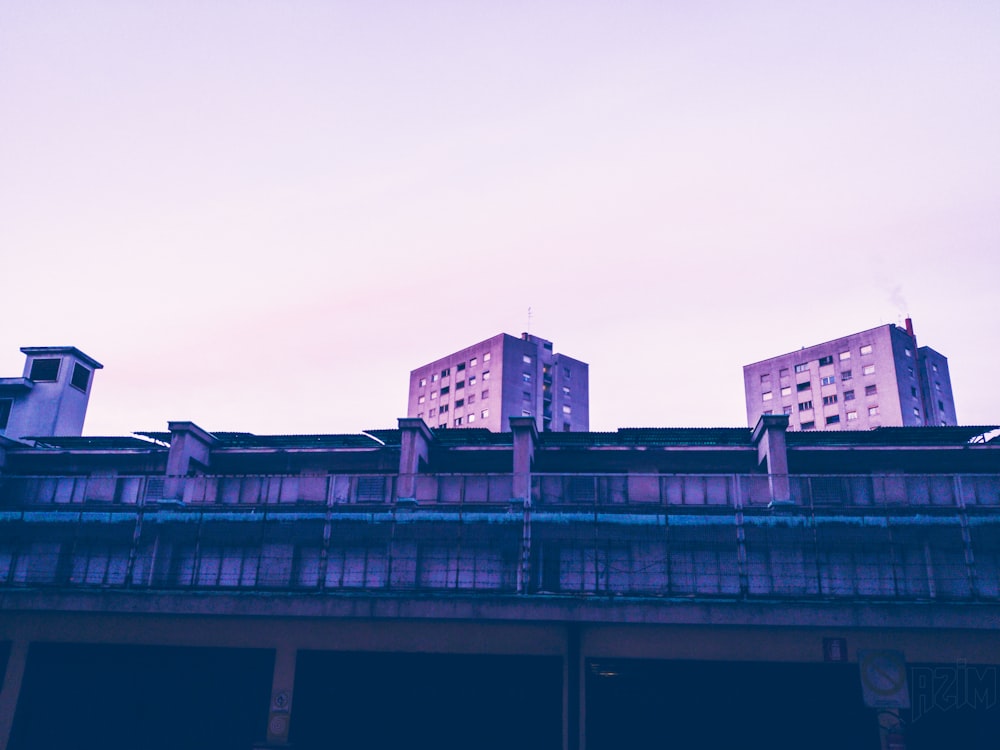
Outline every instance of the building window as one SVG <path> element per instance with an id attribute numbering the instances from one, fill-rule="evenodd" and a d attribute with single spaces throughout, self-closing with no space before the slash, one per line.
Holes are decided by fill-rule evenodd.
<path id="1" fill-rule="evenodd" d="M 526 409 L 522 409 L 521 416 L 524 417 L 529 417 L 533 416 L 531 411 Z"/>
<path id="2" fill-rule="evenodd" d="M 486 370 L 488 371 L 483 371 L 482 376 L 483 381 L 489 380 L 490 378 L 490 371 Z"/>
<path id="3" fill-rule="evenodd" d="M 564 396 L 569 397 L 571 394 L 571 389 L 567 386 L 562 386 L 562 391 L 564 395 Z"/>
<path id="4" fill-rule="evenodd" d="M 813 403 L 810 399 L 810 401 L 800 402 L 798 405 L 798 409 L 800 412 L 809 410 L 813 408 Z"/>
<path id="5" fill-rule="evenodd" d="M 875 365 L 873 364 L 863 366 L 863 375 L 871 375 L 875 373 Z"/>
<path id="6" fill-rule="evenodd" d="M 801 423 L 801 430 L 809 430 L 814 429 L 815 425 L 814 421 L 810 421 Z"/>
<path id="7" fill-rule="evenodd" d="M 877 394 L 877 385 L 869 385 L 865 387 L 865 396 L 872 396 Z"/>
<path id="8" fill-rule="evenodd" d="M 872 353 L 873 349 L 872 345 L 862 345 L 859 350 L 861 355 L 867 355 Z"/>
<path id="9" fill-rule="evenodd" d="M 911 387 L 911 396 L 915 398 L 918 396 L 916 387 Z"/>
<path id="10" fill-rule="evenodd" d="M 920 415 L 920 409 L 917 407 L 913 407 L 913 415 L 919 417 Z"/>
<path id="11" fill-rule="evenodd" d="M 435 389 L 435 391 L 431 391 L 430 396 L 430 400 L 434 400 L 438 398 L 438 393 Z"/>
<path id="12" fill-rule="evenodd" d="M 571 430 L 571 424 L 568 422 L 564 422 L 562 429 L 565 432 L 570 432 Z"/>
<path id="13" fill-rule="evenodd" d="M 425 378 L 420 378 L 419 381 L 419 386 L 421 387 L 425 387 L 427 383 L 427 379 Z"/>
<path id="14" fill-rule="evenodd" d="M 571 407 L 567 405 L 563 405 L 562 408 L 562 413 L 565 414 L 571 414 Z"/>
<path id="15" fill-rule="evenodd" d="M 485 400 L 489 398 L 489 393 L 490 393 L 488 389 L 482 391 L 481 396 L 481 400 Z"/>
<path id="16" fill-rule="evenodd" d="M 766 392 L 762 393 L 762 401 L 768 401 L 772 400 L 773 396 L 773 394 L 770 390 Z"/>
<path id="17" fill-rule="evenodd" d="M 476 399 L 476 394 L 474 393 L 470 393 L 467 398 L 467 403 L 471 404 L 475 403 Z"/>
<path id="18" fill-rule="evenodd" d="M 531 364 L 533 358 L 529 355 L 523 355 L 522 358 L 523 363 L 527 364 Z"/>
<path id="19" fill-rule="evenodd" d="M 790 415 L 792 411 L 792 407 L 789 405 L 785 405 L 787 406 L 783 406 L 783 408 L 782 413 L 786 415 Z"/>
<path id="20" fill-rule="evenodd" d="M 906 347 L 905 349 L 904 347 L 904 353 L 906 357 L 912 357 L 912 352 L 910 348 Z"/>
<path id="21" fill-rule="evenodd" d="M 941 391 L 941 386 L 939 382 L 935 382 L 935 390 L 939 392 Z"/>
<path id="22" fill-rule="evenodd" d="M 827 396 L 823 397 L 823 404 L 826 406 L 836 404 L 838 401 L 838 396 L 834 394 L 835 395 Z"/>
<path id="23" fill-rule="evenodd" d="M 943 411 L 945 407 L 944 406 L 943 401 L 939 400 L 937 402 L 939 410 Z"/>
<path id="24" fill-rule="evenodd" d="M 858 416 L 856 411 L 848 411 L 846 415 L 847 416 L 847 420 L 850 421 L 857 420 Z"/>
<path id="25" fill-rule="evenodd" d="M 841 377 L 842 381 L 847 381 L 852 379 L 852 371 L 849 369 L 841 371 Z"/>
<path id="26" fill-rule="evenodd" d="M 449 405 L 447 404 L 442 404 L 439 408 L 438 414 L 442 414 L 447 413 L 449 410 Z"/>
<path id="27" fill-rule="evenodd" d="M 416 417 L 419 418 L 423 418 L 424 414 L 423 412 L 417 412 Z"/>
<path id="28" fill-rule="evenodd" d="M 908 374 L 911 378 L 914 377 L 914 370 L 912 367 L 908 367 Z"/>
<path id="29" fill-rule="evenodd" d="M 938 367 L 936 364 L 932 364 L 932 371 L 935 373 L 939 372 L 938 371 Z"/>
<path id="30" fill-rule="evenodd" d="M 782 396 L 788 396 L 791 394 L 791 390 L 790 386 L 784 386 L 786 387 L 782 387 L 780 392 Z"/>
<path id="31" fill-rule="evenodd" d="M 454 402 L 454 404 L 456 407 L 456 409 L 461 407 L 464 406 L 465 400 L 463 399 L 459 399 Z"/>
<path id="32" fill-rule="evenodd" d="M 761 384 L 766 384 L 770 383 L 771 376 L 770 373 L 763 373 L 765 374 L 761 374 L 760 379 Z"/>
<path id="33" fill-rule="evenodd" d="M 851 355 L 850 351 L 844 351 L 839 353 L 839 358 L 841 361 L 850 359 Z"/>
<path id="34" fill-rule="evenodd" d="M 526 383 L 530 383 L 532 382 L 532 378 L 531 374 L 527 373 L 522 373 L 522 381 Z"/>
<path id="35" fill-rule="evenodd" d="M 768 409 L 770 410 L 765 410 L 761 413 L 764 415 L 770 415 L 773 413 L 772 410 Z"/>
<path id="36" fill-rule="evenodd" d="M 868 412 L 869 416 L 877 416 L 879 413 L 879 407 L 876 405 L 868 408 Z"/>
<path id="37" fill-rule="evenodd" d="M 531 399 L 531 393 L 527 391 L 523 391 L 523 400 L 530 401 Z"/>
<path id="38" fill-rule="evenodd" d="M 469 377 L 468 382 L 470 387 L 476 385 L 477 379 L 475 375 Z"/>
<path id="39" fill-rule="evenodd" d="M 441 372 L 441 376 L 442 378 L 446 377 L 450 375 L 450 368 L 444 368 Z"/>
<path id="40" fill-rule="evenodd" d="M 568 367 L 564 367 L 563 370 L 563 374 L 564 378 L 569 379 L 571 379 L 572 372 L 570 368 Z"/>
<path id="41" fill-rule="evenodd" d="M 89 384 L 91 371 L 84 367 L 80 364 L 76 362 L 71 379 L 71 385 L 79 390 L 86 392 Z"/>
<path id="42" fill-rule="evenodd" d="M 789 374 L 789 372 L 788 368 L 781 368 L 779 372 L 779 377 L 782 378 L 787 378 Z"/>
<path id="43" fill-rule="evenodd" d="M 489 411 L 488 409 L 484 409 L 481 413 L 481 418 L 486 420 L 489 416 Z"/>
<path id="44" fill-rule="evenodd" d="M 811 388 L 811 383 L 807 381 L 808 382 L 798 383 L 797 386 L 797 391 L 800 392 L 808 390 Z"/>
<path id="45" fill-rule="evenodd" d="M 855 390 L 848 390 L 844 392 L 844 401 L 849 401 L 855 399 Z"/>
<path id="46" fill-rule="evenodd" d="M 456 387 L 456 391 L 460 389 L 464 389 L 465 385 L 465 381 L 458 381 L 455 386 Z"/>
<path id="47" fill-rule="evenodd" d="M 456 367 L 456 371 L 459 372 L 464 371 L 466 368 L 466 363 L 462 362 L 458 363 Z"/>
<path id="48" fill-rule="evenodd" d="M 422 395 L 418 397 L 418 404 L 424 404 L 426 400 L 426 396 Z"/>
<path id="49" fill-rule="evenodd" d="M 6 429 L 9 422 L 9 419 L 13 403 L 13 399 L 0 399 L 0 429 Z"/>
<path id="50" fill-rule="evenodd" d="M 484 353 L 482 358 L 484 363 L 490 361 L 491 357 L 491 352 L 486 352 L 488 353 Z"/>
<path id="51" fill-rule="evenodd" d="M 462 417 L 457 417 L 454 421 L 454 425 L 457 426 L 461 426 L 463 421 Z"/>
<path id="52" fill-rule="evenodd" d="M 467 420 L 470 424 L 476 421 L 476 416 L 474 413 L 470 413 L 467 417 Z"/>
<path id="53" fill-rule="evenodd" d="M 835 384 L 836 380 L 836 376 L 827 376 L 822 378 L 821 379 L 821 385 L 831 385 Z"/>
<path id="54" fill-rule="evenodd" d="M 826 356 L 819 359 L 819 366 L 833 365 L 833 357 L 832 355 Z"/>
<path id="55" fill-rule="evenodd" d="M 450 393 L 450 386 L 442 386 L 440 389 L 440 395 L 442 396 L 446 395 Z"/>
<path id="56" fill-rule="evenodd" d="M 478 358 L 476 357 L 472 357 L 470 361 L 470 367 L 475 367 L 478 363 Z"/>
<path id="57" fill-rule="evenodd" d="M 840 418 L 839 415 L 830 415 L 825 418 L 826 424 L 828 425 L 832 424 L 836 424 L 840 422 Z"/>
<path id="58" fill-rule="evenodd" d="M 55 382 L 58 378 L 60 359 L 56 358 L 34 359 L 30 372 L 29 379 L 36 382 Z"/>
<path id="59" fill-rule="evenodd" d="M 801 363 L 795 365 L 794 369 L 796 373 L 808 372 L 809 367 L 808 363 Z"/>
<path id="60" fill-rule="evenodd" d="M 431 377 L 431 381 L 433 382 L 437 382 L 440 377 L 437 373 L 433 373 Z"/>

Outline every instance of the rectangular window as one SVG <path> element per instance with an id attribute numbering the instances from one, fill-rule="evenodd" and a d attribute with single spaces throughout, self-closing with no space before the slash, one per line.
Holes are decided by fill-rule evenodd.
<path id="1" fill-rule="evenodd" d="M 474 393 L 470 393 L 467 398 L 467 403 L 471 404 L 475 403 L 476 399 L 476 394 Z"/>
<path id="2" fill-rule="evenodd" d="M 833 365 L 833 357 L 832 355 L 826 356 L 819 359 L 819 366 Z"/>
<path id="3" fill-rule="evenodd" d="M 532 415 L 531 411 L 530 410 L 522 409 L 521 416 L 524 417 L 531 417 Z"/>
<path id="4" fill-rule="evenodd" d="M 522 358 L 523 363 L 527 364 L 531 364 L 533 358 L 529 355 L 523 355 Z"/>
<path id="5" fill-rule="evenodd" d="M 454 425 L 457 426 L 461 426 L 463 421 L 461 417 L 459 417 L 454 420 Z"/>
<path id="6" fill-rule="evenodd" d="M 771 377 L 770 373 L 765 373 L 760 376 L 760 380 L 761 384 L 766 384 L 770 382 Z"/>
<path id="7" fill-rule="evenodd" d="M 910 348 L 906 347 L 905 349 L 904 347 L 904 353 L 906 357 L 912 357 L 912 352 Z"/>
<path id="8" fill-rule="evenodd" d="M 490 373 L 487 369 L 487 371 L 483 371 L 482 376 L 483 381 L 489 380 L 490 378 Z"/>
<path id="9" fill-rule="evenodd" d="M 939 400 L 937 401 L 939 410 L 943 411 L 945 407 L 944 406 L 943 401 Z"/>
<path id="10" fill-rule="evenodd" d="M 841 361 L 850 359 L 851 355 L 850 351 L 844 351 L 839 353 L 839 358 Z"/>
<path id="11" fill-rule="evenodd" d="M 761 413 L 764 415 L 769 415 L 773 413 L 772 410 L 765 410 Z"/>
<path id="12" fill-rule="evenodd" d="M 563 370 L 563 374 L 564 378 L 569 379 L 571 378 L 572 372 L 570 368 L 568 367 L 564 367 Z"/>
<path id="13" fill-rule="evenodd" d="M 810 399 L 810 401 L 801 402 L 798 404 L 798 408 L 799 412 L 809 410 L 813 408 L 813 403 Z"/>
<path id="14" fill-rule="evenodd" d="M 418 412 L 416 415 L 417 418 L 423 418 L 424 414 L 423 412 Z"/>
<path id="15" fill-rule="evenodd" d="M 814 429 L 815 425 L 814 421 L 810 421 L 801 423 L 801 430 L 809 430 Z"/>
<path id="16" fill-rule="evenodd" d="M 855 390 L 848 390 L 844 392 L 844 401 L 849 401 L 855 399 Z"/>
<path id="17" fill-rule="evenodd" d="M 565 396 L 570 396 L 571 392 L 570 388 L 567 386 L 562 386 L 562 391 Z"/>
<path id="18" fill-rule="evenodd" d="M 444 368 L 441 372 L 441 378 L 446 377 L 450 375 L 450 368 Z"/>
<path id="19" fill-rule="evenodd" d="M 797 391 L 800 392 L 810 390 L 811 386 L 811 382 L 806 382 L 797 384 Z"/>
<path id="20" fill-rule="evenodd" d="M 877 385 L 869 385 L 865 387 L 865 396 L 872 396 L 877 394 Z"/>
<path id="21" fill-rule="evenodd" d="M 476 385 L 477 379 L 475 375 L 473 375 L 469 377 L 468 382 L 470 387 Z"/>
<path id="22" fill-rule="evenodd" d="M 939 382 L 935 382 L 935 390 L 940 392 L 941 390 L 941 386 Z"/>
<path id="23" fill-rule="evenodd" d="M 852 379 L 852 370 L 848 369 L 841 372 L 841 377 L 842 381 L 848 381 Z"/>
<path id="24" fill-rule="evenodd" d="M 55 382 L 58 378 L 60 359 L 56 358 L 34 359 L 30 372 L 29 379 L 36 382 Z"/>
<path id="25" fill-rule="evenodd" d="M 470 361 L 470 367 L 475 367 L 478 363 L 478 358 L 476 357 L 472 357 Z"/>
<path id="26" fill-rule="evenodd" d="M 789 374 L 789 372 L 788 368 L 781 368 L 779 372 L 779 377 L 783 378 L 787 378 Z"/>
<path id="27" fill-rule="evenodd" d="M 440 389 L 440 395 L 442 396 L 446 395 L 450 393 L 450 386 L 442 386 Z"/>
<path id="28" fill-rule="evenodd" d="M 562 408 L 562 413 L 565 414 L 571 414 L 571 407 L 567 405 L 563 405 Z"/>
<path id="29" fill-rule="evenodd" d="M 462 363 L 458 363 L 456 367 L 456 371 L 459 372 L 463 371 L 466 369 L 466 365 L 463 361 Z"/>
<path id="30" fill-rule="evenodd" d="M 489 398 L 489 393 L 490 393 L 488 389 L 482 391 L 481 396 L 481 400 L 485 400 Z"/>
<path id="31" fill-rule="evenodd" d="M 911 396 L 915 398 L 918 396 L 916 387 L 911 387 Z"/>
<path id="32" fill-rule="evenodd" d="M 782 414 L 788 415 L 791 414 L 792 410 L 792 406 L 783 406 Z"/>
<path id="33" fill-rule="evenodd" d="M 908 375 L 912 378 L 914 375 L 914 370 L 912 367 L 908 367 Z"/>
<path id="34" fill-rule="evenodd" d="M 827 376 L 822 378 L 821 379 L 821 385 L 831 385 L 835 384 L 836 380 L 836 376 Z"/>
<path id="35" fill-rule="evenodd" d="M 872 345 L 862 345 L 859 350 L 861 355 L 867 355 L 872 353 L 873 349 Z"/>
<path id="36" fill-rule="evenodd" d="M 474 413 L 470 413 L 467 417 L 467 420 L 470 424 L 476 421 L 476 416 Z"/>
<path id="37" fill-rule="evenodd" d="M 9 422 L 9 419 L 13 403 L 13 399 L 0 399 L 0 429 L 6 429 Z"/>
<path id="38" fill-rule="evenodd" d="M 440 377 L 437 373 L 433 373 L 431 377 L 431 381 L 433 382 L 437 382 Z"/>
<path id="39" fill-rule="evenodd" d="M 465 381 L 458 381 L 455 385 L 456 391 L 460 389 L 464 389 L 465 385 Z"/>
<path id="40" fill-rule="evenodd" d="M 789 386 L 784 386 L 786 387 L 782 387 L 780 392 L 782 396 L 789 396 L 791 393 L 791 387 Z"/>
<path id="41" fill-rule="evenodd" d="M 449 405 L 447 404 L 442 404 L 439 408 L 438 414 L 442 414 L 447 413 L 449 410 Z"/>
<path id="42" fill-rule="evenodd" d="M 422 395 L 418 397 L 418 404 L 422 404 L 425 403 L 426 399 L 426 397 Z"/>
<path id="43" fill-rule="evenodd" d="M 430 400 L 434 400 L 438 398 L 438 393 L 435 389 L 435 391 L 431 391 L 430 396 Z"/>
<path id="44" fill-rule="evenodd" d="M 823 397 L 823 404 L 826 406 L 836 404 L 838 401 L 838 395 L 832 395 Z"/>
<path id="45" fill-rule="evenodd" d="M 850 421 L 857 420 L 858 416 L 856 411 L 848 411 L 846 415 L 847 416 L 847 420 Z"/>
<path id="46" fill-rule="evenodd" d="M 913 407 L 913 415 L 919 417 L 920 415 L 920 409 L 917 407 Z"/>
<path id="47" fill-rule="evenodd" d="M 531 374 L 527 373 L 522 373 L 522 381 L 526 383 L 530 383 L 532 382 L 532 378 Z"/>
<path id="48" fill-rule="evenodd" d="M 531 399 L 531 393 L 527 391 L 523 391 L 523 400 L 530 401 Z"/>
<path id="49" fill-rule="evenodd" d="M 421 387 L 425 387 L 427 383 L 427 379 L 425 378 L 420 378 L 419 382 L 419 386 Z"/>
<path id="50" fill-rule="evenodd" d="M 875 365 L 873 364 L 863 366 L 863 375 L 871 375 L 875 373 Z"/>
<path id="51" fill-rule="evenodd" d="M 800 373 L 808 371 L 809 367 L 808 363 L 801 363 L 795 365 L 794 369 L 796 373 Z"/>
<path id="52" fill-rule="evenodd" d="M 879 408 L 877 405 L 868 408 L 868 412 L 869 416 L 877 416 L 879 413 Z"/>
<path id="53" fill-rule="evenodd" d="M 826 418 L 826 425 L 835 424 L 840 423 L 840 419 L 839 415 L 831 415 Z"/>
<path id="54" fill-rule="evenodd" d="M 454 404 L 456 407 L 456 409 L 460 407 L 464 406 L 465 400 L 463 399 L 459 399 L 454 402 Z"/>
<path id="55" fill-rule="evenodd" d="M 489 411 L 488 409 L 484 409 L 481 413 L 481 418 L 486 419 L 489 417 Z"/>
<path id="56" fill-rule="evenodd" d="M 938 371 L 938 367 L 936 364 L 932 364 L 932 371 L 935 373 L 939 372 Z"/>
<path id="57" fill-rule="evenodd" d="M 491 352 L 486 352 L 488 353 L 484 353 L 482 358 L 484 363 L 490 361 L 491 357 Z"/>
<path id="58" fill-rule="evenodd" d="M 766 392 L 762 393 L 762 401 L 769 401 L 773 398 L 773 394 L 770 390 Z"/>

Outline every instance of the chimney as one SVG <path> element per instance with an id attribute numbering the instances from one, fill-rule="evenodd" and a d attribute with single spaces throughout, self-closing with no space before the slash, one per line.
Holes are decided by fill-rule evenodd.
<path id="1" fill-rule="evenodd" d="M 905 329 L 907 333 L 911 338 L 915 338 L 912 320 L 910 317 L 906 317 L 905 322 Z"/>

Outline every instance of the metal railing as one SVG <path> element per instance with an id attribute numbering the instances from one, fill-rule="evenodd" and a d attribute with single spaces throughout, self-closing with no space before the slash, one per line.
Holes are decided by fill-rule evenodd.
<path id="1" fill-rule="evenodd" d="M 531 595 L 550 594 L 657 597 L 937 600 L 1000 600 L 1000 483 L 994 475 L 854 476 L 534 475 L 530 500 L 511 500 L 511 475 L 421 475 L 416 483 L 416 498 L 396 498 L 396 477 L 389 475 L 210 477 L 0 477 L 0 587 L 89 587 L 180 590 L 425 591 Z"/>

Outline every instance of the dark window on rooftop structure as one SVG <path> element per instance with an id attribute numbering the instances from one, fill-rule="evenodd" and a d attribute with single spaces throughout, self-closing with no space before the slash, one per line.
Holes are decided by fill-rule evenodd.
<path id="1" fill-rule="evenodd" d="M 812 409 L 814 403 L 810 400 L 811 401 L 800 402 L 798 405 L 798 411 L 804 411 Z"/>
<path id="2" fill-rule="evenodd" d="M 54 382 L 58 379 L 58 375 L 60 362 L 59 358 L 47 358 L 45 359 L 36 359 L 33 361 L 29 376 L 31 380 L 38 382 Z"/>
<path id="3" fill-rule="evenodd" d="M 797 391 L 800 392 L 811 389 L 811 382 L 805 382 L 803 383 L 797 383 Z"/>
<path id="4" fill-rule="evenodd" d="M 832 415 L 827 417 L 826 418 L 826 424 L 828 425 L 832 424 L 836 424 L 840 422 L 840 415 Z"/>
<path id="5" fill-rule="evenodd" d="M 831 355 L 819 359 L 819 366 L 829 365 L 833 365 L 833 356 Z"/>
<path id="6" fill-rule="evenodd" d="M 89 385 L 91 371 L 76 362 L 71 381 L 71 385 L 80 390 L 86 392 Z"/>
<path id="7" fill-rule="evenodd" d="M 13 399 L 0 399 L 0 429 L 5 429 L 8 424 L 13 402 Z"/>

